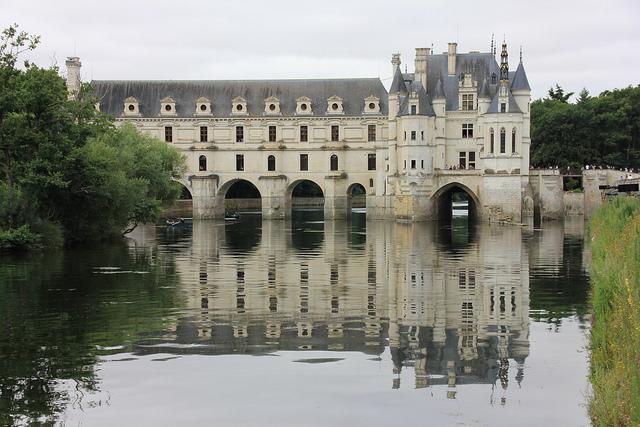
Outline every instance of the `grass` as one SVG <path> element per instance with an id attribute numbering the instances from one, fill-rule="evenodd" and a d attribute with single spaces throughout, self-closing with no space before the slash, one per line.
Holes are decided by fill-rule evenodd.
<path id="1" fill-rule="evenodd" d="M 591 277 L 592 285 L 593 325 L 591 335 L 591 372 L 590 376 L 593 392 L 589 405 L 589 412 L 594 426 L 640 426 L 640 199 L 632 197 L 618 197 L 608 201 L 598 211 L 589 224 L 593 256 Z"/>

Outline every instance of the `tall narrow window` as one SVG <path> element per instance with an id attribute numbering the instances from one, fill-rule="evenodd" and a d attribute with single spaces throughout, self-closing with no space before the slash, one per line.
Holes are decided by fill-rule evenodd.
<path id="1" fill-rule="evenodd" d="M 415 105 L 411 105 L 410 109 L 411 113 L 411 115 L 416 115 L 417 111 L 417 106 Z"/>
<path id="2" fill-rule="evenodd" d="M 492 127 L 490 130 L 490 153 L 493 154 L 494 152 L 494 131 Z"/>
<path id="3" fill-rule="evenodd" d="M 411 140 L 416 140 L 416 131 L 411 131 Z"/>
<path id="4" fill-rule="evenodd" d="M 200 155 L 199 158 L 199 171 L 206 171 L 207 169 L 207 161 L 206 156 L 202 155 Z"/>
<path id="5" fill-rule="evenodd" d="M 471 169 L 475 169 L 476 164 L 475 159 L 475 152 L 469 152 L 468 155 L 468 168 Z"/>
<path id="6" fill-rule="evenodd" d="M 464 123 L 463 125 L 462 123 L 462 138 L 473 138 L 473 124 L 468 123 Z"/>
<path id="7" fill-rule="evenodd" d="M 369 142 L 376 141 L 376 126 L 375 124 L 371 124 L 369 125 L 368 126 L 368 140 Z"/>
<path id="8" fill-rule="evenodd" d="M 501 128 L 500 135 L 500 153 L 505 153 L 506 151 L 506 133 L 505 128 Z"/>
<path id="9" fill-rule="evenodd" d="M 339 141 L 339 126 L 337 125 L 332 125 L 331 128 L 331 141 Z"/>
<path id="10" fill-rule="evenodd" d="M 338 169 L 338 159 L 337 155 L 333 154 L 330 158 L 330 170 L 333 171 L 337 171 Z"/>
<path id="11" fill-rule="evenodd" d="M 501 103 L 500 106 L 500 112 L 502 113 L 506 113 L 506 103 Z"/>
<path id="12" fill-rule="evenodd" d="M 307 171 L 308 169 L 308 154 L 300 154 L 300 170 L 303 171 Z"/>
<path id="13" fill-rule="evenodd" d="M 516 130 L 514 127 L 512 130 L 512 134 L 511 143 L 512 153 L 516 153 Z"/>
<path id="14" fill-rule="evenodd" d="M 421 131 L 421 140 L 424 140 L 424 131 Z"/>
<path id="15" fill-rule="evenodd" d="M 236 142 L 243 142 L 244 140 L 244 135 L 243 126 L 236 126 Z"/>
<path id="16" fill-rule="evenodd" d="M 305 125 L 301 126 L 300 127 L 300 141 L 303 142 L 308 142 L 308 127 Z"/>
<path id="17" fill-rule="evenodd" d="M 165 142 L 171 142 L 173 141 L 172 134 L 172 127 L 170 126 L 165 126 Z"/>
<path id="18" fill-rule="evenodd" d="M 269 126 L 268 131 L 268 138 L 269 142 L 276 142 L 276 126 Z"/>
<path id="19" fill-rule="evenodd" d="M 411 160 L 411 169 L 416 169 L 416 160 Z"/>
<path id="20" fill-rule="evenodd" d="M 376 170 L 376 154 L 368 154 L 368 170 Z"/>
<path id="21" fill-rule="evenodd" d="M 404 140 L 408 139 L 407 138 L 407 133 L 408 132 L 404 131 Z"/>
<path id="22" fill-rule="evenodd" d="M 276 167 L 276 161 L 275 156 L 271 155 L 269 155 L 268 158 L 268 171 L 275 171 Z"/>
<path id="23" fill-rule="evenodd" d="M 236 155 L 236 171 L 244 171 L 244 155 Z"/>
<path id="24" fill-rule="evenodd" d="M 208 138 L 208 130 L 207 126 L 201 126 L 200 129 L 200 142 L 207 142 Z"/>
<path id="25" fill-rule="evenodd" d="M 459 168 L 462 169 L 466 169 L 466 152 L 460 152 L 459 155 Z"/>

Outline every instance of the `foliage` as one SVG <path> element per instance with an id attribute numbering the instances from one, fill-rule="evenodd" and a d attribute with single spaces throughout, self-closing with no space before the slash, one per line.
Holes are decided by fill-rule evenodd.
<path id="1" fill-rule="evenodd" d="M 589 409 L 594 426 L 635 426 L 640 424 L 640 311 L 638 307 L 640 303 L 640 200 L 632 197 L 618 197 L 606 203 L 596 214 L 590 223 L 593 259 L 592 264 L 592 299 L 594 319 L 591 335 L 591 379 L 593 394 Z"/>
<path id="2" fill-rule="evenodd" d="M 557 86 L 555 90 L 551 89 L 548 98 L 534 101 L 531 105 L 531 135 L 532 141 L 531 164 L 537 167 L 559 166 L 579 169 L 585 165 L 609 166 L 619 168 L 640 168 L 640 86 L 603 92 L 598 96 L 590 96 L 586 88 L 581 92 L 576 104 L 567 103 L 568 97 L 572 94 L 565 94 L 561 87 Z"/>
<path id="3" fill-rule="evenodd" d="M 170 180 L 182 172 L 182 158 L 176 151 L 160 141 L 138 134 L 133 128 L 115 129 L 111 118 L 96 111 L 94 96 L 90 85 L 83 85 L 75 98 L 70 100 L 65 83 L 56 68 L 44 69 L 26 62 L 23 69 L 16 66 L 20 53 L 37 47 L 40 38 L 19 31 L 16 24 L 0 33 L 0 150 L 0 229 L 12 236 L 25 224 L 31 233 L 45 232 L 53 240 L 39 239 L 44 243 L 60 242 L 61 230 L 69 243 L 107 238 L 131 229 L 139 223 L 155 220 L 161 206 L 174 200 L 179 193 L 179 186 Z"/>
<path id="4" fill-rule="evenodd" d="M 0 250 L 12 249 L 13 250 L 24 250 L 37 248 L 41 246 L 41 236 L 31 231 L 29 225 L 25 224 L 15 229 L 0 230 Z"/>

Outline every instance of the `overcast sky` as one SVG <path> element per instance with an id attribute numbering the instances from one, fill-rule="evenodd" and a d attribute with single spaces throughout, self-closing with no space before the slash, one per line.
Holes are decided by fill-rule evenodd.
<path id="1" fill-rule="evenodd" d="M 0 0 L 0 27 L 16 22 L 27 32 L 42 35 L 42 44 L 32 57 L 41 66 L 57 64 L 63 68 L 65 57 L 75 55 L 82 59 L 82 79 L 220 79 L 380 77 L 388 87 L 391 75 L 390 57 L 393 52 L 401 52 L 403 64 L 412 72 L 414 47 L 432 47 L 439 53 L 446 50 L 447 42 L 457 41 L 459 51 L 489 51 L 491 33 L 501 42 L 504 34 L 509 47 L 511 69 L 517 66 L 520 44 L 524 52 L 524 61 L 534 98 L 545 96 L 548 88 L 556 82 L 568 90 L 577 92 L 584 86 L 595 95 L 603 90 L 640 84 L 640 0 L 554 0 L 483 2 L 475 0 L 437 1 L 327 0 L 319 2 L 247 0 L 230 2 L 212 1 L 118 0 L 102 1 Z"/>

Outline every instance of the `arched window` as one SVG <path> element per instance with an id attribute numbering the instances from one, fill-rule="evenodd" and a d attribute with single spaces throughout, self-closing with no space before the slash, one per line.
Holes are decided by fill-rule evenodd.
<path id="1" fill-rule="evenodd" d="M 268 171 L 275 171 L 276 167 L 276 160 L 274 155 L 269 155 L 268 158 Z"/>
<path id="2" fill-rule="evenodd" d="M 207 161 L 206 156 L 202 155 L 200 155 L 199 158 L 199 171 L 206 171 L 207 169 Z"/>
<path id="3" fill-rule="evenodd" d="M 337 171 L 338 169 L 338 159 L 337 155 L 333 154 L 330 158 L 330 170 L 333 171 Z"/>
<path id="4" fill-rule="evenodd" d="M 506 151 L 506 132 L 505 128 L 501 128 L 500 135 L 500 153 L 505 153 Z"/>
<path id="5" fill-rule="evenodd" d="M 516 128 L 513 128 L 512 131 L 511 146 L 512 144 L 512 153 L 516 153 Z"/>
<path id="6" fill-rule="evenodd" d="M 494 154 L 494 132 L 493 128 L 490 128 L 490 153 Z"/>

